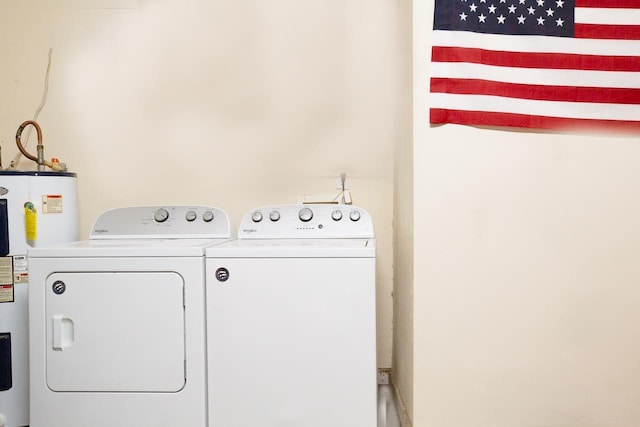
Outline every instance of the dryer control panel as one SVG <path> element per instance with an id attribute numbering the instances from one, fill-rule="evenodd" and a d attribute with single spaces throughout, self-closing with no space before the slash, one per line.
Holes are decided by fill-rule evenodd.
<path id="1" fill-rule="evenodd" d="M 374 238 L 374 230 L 371 217 L 364 209 L 351 205 L 313 204 L 303 205 L 280 205 L 263 207 L 251 210 L 243 217 L 238 234 L 239 239 L 264 239 L 327 238 Z"/>
<path id="2" fill-rule="evenodd" d="M 153 238 L 208 238 L 232 238 L 232 229 L 228 214 L 222 210 L 214 207 L 200 206 L 138 206 L 118 208 L 107 211 L 100 215 L 93 225 L 90 235 L 90 239 Z"/>

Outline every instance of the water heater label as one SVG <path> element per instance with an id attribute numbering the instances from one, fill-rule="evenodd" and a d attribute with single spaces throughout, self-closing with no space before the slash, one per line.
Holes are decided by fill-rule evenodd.
<path id="1" fill-rule="evenodd" d="M 5 257 L 0 257 L 0 303 L 9 302 L 13 302 L 14 300 L 13 268 L 13 261 L 11 256 Z"/>
<path id="2" fill-rule="evenodd" d="M 13 271 L 14 275 L 13 279 L 14 283 L 23 283 L 28 282 L 28 259 L 26 255 L 13 255 Z"/>
<path id="3" fill-rule="evenodd" d="M 13 292 L 14 285 L 0 285 L 0 303 L 10 302 L 14 302 L 14 290 Z"/>
<path id="4" fill-rule="evenodd" d="M 44 214 L 63 213 L 63 200 L 62 195 L 42 195 L 42 213 Z"/>

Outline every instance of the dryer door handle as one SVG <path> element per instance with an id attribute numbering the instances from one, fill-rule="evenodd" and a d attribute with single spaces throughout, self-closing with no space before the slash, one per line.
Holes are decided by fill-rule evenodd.
<path id="1" fill-rule="evenodd" d="M 74 339 L 74 325 L 73 320 L 60 314 L 55 314 L 52 319 L 52 323 L 53 341 L 52 346 L 54 350 L 61 351 L 73 345 Z"/>

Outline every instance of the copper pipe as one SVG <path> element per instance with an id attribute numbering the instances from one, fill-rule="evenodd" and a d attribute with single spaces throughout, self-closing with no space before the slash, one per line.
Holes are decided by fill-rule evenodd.
<path id="1" fill-rule="evenodd" d="M 28 153 L 24 147 L 21 142 L 21 135 L 26 126 L 31 125 L 35 127 L 37 134 L 38 146 L 42 148 L 42 132 L 40 127 L 36 121 L 29 120 L 22 123 L 19 127 L 16 134 L 16 142 L 19 149 L 22 154 L 27 158 L 39 164 L 37 157 L 32 155 Z"/>

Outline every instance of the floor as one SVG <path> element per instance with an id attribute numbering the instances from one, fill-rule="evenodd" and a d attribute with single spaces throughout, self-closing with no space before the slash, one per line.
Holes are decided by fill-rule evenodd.
<path id="1" fill-rule="evenodd" d="M 401 427 L 401 426 L 394 398 L 393 389 L 391 385 L 378 385 L 378 427 Z"/>

